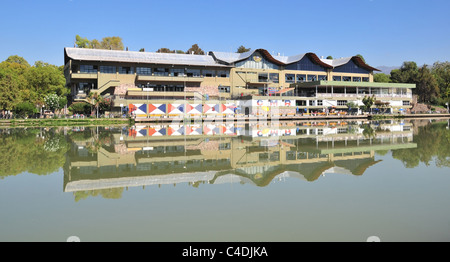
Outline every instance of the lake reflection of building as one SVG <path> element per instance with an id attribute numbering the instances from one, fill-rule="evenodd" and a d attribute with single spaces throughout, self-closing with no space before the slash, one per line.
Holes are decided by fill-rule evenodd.
<path id="1" fill-rule="evenodd" d="M 386 151 L 394 149 L 417 147 L 412 141 L 413 137 L 411 126 L 407 123 L 395 123 L 391 122 L 367 125 L 354 122 L 306 122 L 302 123 L 284 123 L 276 127 L 257 125 L 227 125 L 151 126 L 136 127 L 131 129 L 117 129 L 113 131 L 100 131 L 97 139 L 93 137 L 74 140 L 65 165 L 64 191 L 81 191 L 111 188 L 186 183 L 195 186 L 202 182 L 214 184 L 236 182 L 267 186 L 274 178 L 289 177 L 296 177 L 310 181 L 318 179 L 323 173 L 339 173 L 357 175 L 362 175 L 366 169 L 377 162 L 374 157 L 376 151 Z"/>

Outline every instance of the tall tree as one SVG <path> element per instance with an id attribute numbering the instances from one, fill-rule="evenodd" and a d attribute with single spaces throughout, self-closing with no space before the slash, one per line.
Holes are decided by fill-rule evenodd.
<path id="1" fill-rule="evenodd" d="M 75 43 L 78 48 L 86 48 L 97 49 L 118 50 L 124 50 L 124 45 L 122 41 L 122 38 L 117 36 L 109 37 L 105 37 L 101 40 L 103 41 L 98 41 L 97 39 L 89 40 L 78 35 L 76 35 L 75 39 Z"/>
<path id="2" fill-rule="evenodd" d="M 64 96 L 68 94 L 69 90 L 65 86 L 66 81 L 59 67 L 41 61 L 37 61 L 34 66 L 30 68 L 27 72 L 25 76 L 29 85 L 29 89 L 37 94 L 37 99 L 42 102 L 44 97 L 49 94 L 54 93 L 58 96 Z"/>
<path id="3" fill-rule="evenodd" d="M 75 43 L 78 48 L 90 48 L 90 41 L 86 38 L 84 38 L 78 35 L 76 35 L 75 38 Z"/>
<path id="4" fill-rule="evenodd" d="M 156 51 L 158 53 L 175 53 L 175 51 L 168 48 L 161 48 Z"/>
<path id="5" fill-rule="evenodd" d="M 416 63 L 412 61 L 405 61 L 400 68 L 401 69 L 395 69 L 391 71 L 391 78 L 392 82 L 397 83 L 416 83 L 418 71 L 418 67 Z"/>
<path id="6" fill-rule="evenodd" d="M 239 47 L 238 48 L 236 53 L 243 53 L 247 52 L 251 50 L 251 48 L 247 48 L 242 45 Z"/>
<path id="7" fill-rule="evenodd" d="M 185 52 L 188 54 L 204 55 L 206 53 L 197 45 L 199 44 L 195 44 L 190 47 L 192 48 L 190 48 Z"/>
<path id="8" fill-rule="evenodd" d="M 5 62 L 0 63 L 0 110 L 6 109 L 7 110 L 11 110 L 18 104 L 28 99 L 30 99 L 35 96 L 27 89 L 28 83 L 25 75 L 27 68 L 28 67 L 22 64 L 8 62 L 4 61 Z"/>
<path id="9" fill-rule="evenodd" d="M 416 94 L 418 95 L 419 101 L 423 102 L 424 103 L 429 103 L 436 99 L 439 95 L 439 88 L 436 80 L 432 74 L 430 69 L 426 66 L 428 65 L 423 65 L 418 71 L 417 77 L 416 90 Z"/>
<path id="10" fill-rule="evenodd" d="M 376 73 L 378 74 L 374 74 L 373 78 L 374 82 L 380 82 L 387 83 L 391 82 L 390 75 L 389 75 L 382 73 Z"/>
<path id="11" fill-rule="evenodd" d="M 124 46 L 122 42 L 122 38 L 117 36 L 112 36 L 114 37 L 104 37 L 102 40 L 101 45 L 102 49 L 117 50 L 124 50 Z"/>
<path id="12" fill-rule="evenodd" d="M 450 102 L 449 98 L 450 96 L 450 62 L 446 61 L 447 62 L 435 62 L 432 67 L 431 71 L 436 80 L 439 87 L 441 99 L 441 103 L 444 105 Z"/>
<path id="13" fill-rule="evenodd" d="M 26 67 L 30 67 L 30 65 L 24 58 L 17 55 L 12 55 L 8 57 L 5 61 L 6 62 L 15 63 L 26 66 Z"/>
<path id="14" fill-rule="evenodd" d="M 102 49 L 102 44 L 96 39 L 92 39 L 94 40 L 90 41 L 88 48 L 95 49 Z"/>

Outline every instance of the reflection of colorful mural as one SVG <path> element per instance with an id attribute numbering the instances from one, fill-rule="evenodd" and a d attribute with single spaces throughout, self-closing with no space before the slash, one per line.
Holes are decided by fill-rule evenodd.
<path id="1" fill-rule="evenodd" d="M 165 104 L 129 104 L 128 108 L 128 112 L 139 117 L 151 117 L 165 115 L 174 116 L 186 114 L 193 116 L 205 115 L 220 116 L 227 116 L 244 113 L 243 111 L 244 103 L 237 101 L 226 101 L 226 104 L 218 103 L 192 104 L 179 102 L 174 104 L 170 103 Z M 269 99 L 265 100 L 251 100 L 244 107 L 252 107 L 251 113 L 255 115 L 271 113 L 272 114 L 279 114 L 284 115 L 296 113 L 296 100 L 284 100 Z"/>
<path id="2" fill-rule="evenodd" d="M 217 125 L 213 124 L 207 124 L 203 125 L 199 124 L 195 125 L 172 125 L 162 126 L 158 125 L 146 126 L 136 126 L 132 128 L 127 129 L 127 136 L 137 138 L 135 137 L 158 136 L 181 136 L 185 135 L 189 136 L 198 135 L 228 135 L 232 136 L 239 135 L 241 128 L 231 124 L 228 125 L 224 124 Z"/>
<path id="3" fill-rule="evenodd" d="M 189 114 L 202 114 L 202 104 L 187 104 L 186 107 L 186 113 Z"/>
<path id="4" fill-rule="evenodd" d="M 172 114 L 183 114 L 184 112 L 184 105 L 182 104 L 168 104 L 167 107 L 167 113 Z"/>
<path id="5" fill-rule="evenodd" d="M 252 130 L 252 136 L 255 137 L 261 137 L 280 136 L 286 136 L 295 135 L 296 133 L 296 129 L 278 129 L 265 128 L 261 129 L 256 129 Z"/>

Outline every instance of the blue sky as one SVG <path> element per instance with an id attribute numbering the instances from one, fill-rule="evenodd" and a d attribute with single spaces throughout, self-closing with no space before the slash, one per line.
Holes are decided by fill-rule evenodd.
<path id="1" fill-rule="evenodd" d="M 359 54 L 363 55 L 367 63 L 373 66 L 399 66 L 405 61 L 414 61 L 419 65 L 450 60 L 450 0 L 340 0 L 304 1 L 279 0 L 275 1 L 231 0 L 226 1 L 208 0 L 164 1 L 115 0 L 2 0 L 0 11 L 0 62 L 12 55 L 18 55 L 23 57 L 31 64 L 39 60 L 57 65 L 63 65 L 63 47 L 73 47 L 76 34 L 91 39 L 100 39 L 107 36 L 121 36 L 125 46 L 136 51 L 143 47 L 148 51 L 155 51 L 163 46 L 172 49 L 188 50 L 195 42 L 205 51 L 235 51 L 241 45 L 255 49 L 262 48 L 274 53 L 293 55 L 309 52 L 322 56 L 344 57 Z"/>

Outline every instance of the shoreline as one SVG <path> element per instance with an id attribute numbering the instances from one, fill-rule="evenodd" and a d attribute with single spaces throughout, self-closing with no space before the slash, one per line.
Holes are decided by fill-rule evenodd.
<path id="1" fill-rule="evenodd" d="M 346 120 L 376 120 L 399 119 L 412 119 L 416 118 L 420 119 L 427 118 L 435 119 L 446 118 L 450 118 L 450 114 L 416 114 L 394 115 L 343 115 L 313 116 L 295 116 L 265 117 L 250 116 L 236 117 L 208 117 L 202 118 L 198 117 L 194 118 L 138 118 L 134 119 L 130 118 L 98 118 L 70 119 L 60 118 L 54 119 L 50 118 L 46 119 L 0 119 L 0 127 L 34 127 L 71 126 L 90 126 L 113 125 L 130 125 L 152 123 L 181 123 L 214 122 L 252 122 L 265 121 L 269 122 L 282 121 L 297 121 L 301 120 L 306 121 L 310 120 L 319 121 L 323 120 L 324 121 L 335 120 L 339 121 Z"/>

